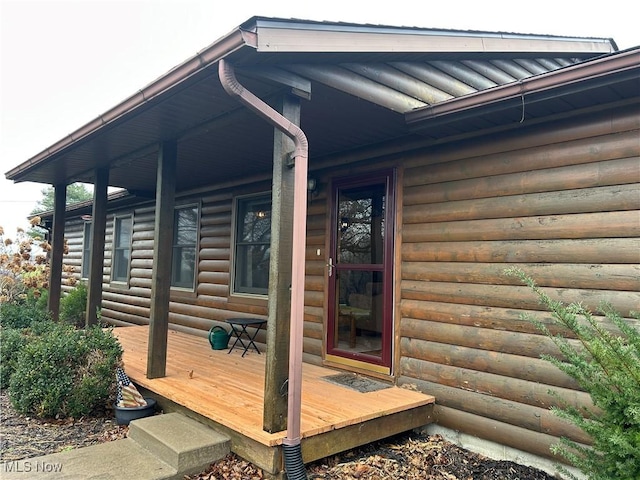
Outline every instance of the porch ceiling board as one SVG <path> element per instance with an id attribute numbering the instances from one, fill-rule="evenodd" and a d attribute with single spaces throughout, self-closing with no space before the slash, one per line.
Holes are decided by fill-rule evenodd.
<path id="1" fill-rule="evenodd" d="M 166 377 L 153 379 L 146 378 L 148 326 L 117 327 L 114 331 L 124 350 L 123 359 L 126 373 L 135 383 L 163 397 L 205 417 L 267 446 L 276 446 L 281 444 L 286 432 L 268 433 L 262 430 L 265 356 L 254 353 L 241 357 L 241 351 L 229 353 L 225 350 L 212 350 L 206 338 L 169 330 Z M 433 405 L 435 398 L 419 392 L 393 386 L 373 392 L 363 393 L 322 379 L 335 374 L 334 370 L 308 364 L 303 364 L 302 403 L 302 435 L 304 439 L 413 409 Z"/>

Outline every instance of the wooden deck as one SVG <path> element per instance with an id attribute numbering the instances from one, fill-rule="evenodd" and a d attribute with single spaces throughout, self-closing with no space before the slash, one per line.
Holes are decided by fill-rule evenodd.
<path id="1" fill-rule="evenodd" d="M 252 351 L 242 358 L 241 351 L 212 350 L 206 338 L 169 330 L 166 377 L 151 380 L 146 378 L 148 327 L 116 327 L 114 331 L 124 350 L 123 358 L 127 375 L 147 393 L 156 398 L 164 411 L 181 411 L 227 433 L 232 438 L 232 450 L 270 473 L 277 473 L 282 465 L 280 445 L 287 432 L 269 433 L 262 430 L 265 356 Z M 362 393 L 354 389 L 332 383 L 323 378 L 340 372 L 309 364 L 303 364 L 301 428 L 303 458 L 306 463 L 323 457 L 427 424 L 431 419 L 434 397 L 394 386 L 373 392 Z"/>

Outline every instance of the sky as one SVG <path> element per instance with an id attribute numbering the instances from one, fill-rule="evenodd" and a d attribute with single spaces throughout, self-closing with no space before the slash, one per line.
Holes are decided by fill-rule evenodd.
<path id="1" fill-rule="evenodd" d="M 582 0 L 538 0 L 529 4 L 511 0 L 438 2 L 430 0 L 396 0 L 392 2 L 366 2 L 354 0 L 272 0 L 229 2 L 217 0 L 0 0 L 0 224 L 8 237 L 15 235 L 16 228 L 28 228 L 27 217 L 42 195 L 43 184 L 9 182 L 4 174 L 106 111 L 252 17 L 259 16 L 400 26 L 590 37 L 613 38 L 621 49 L 640 45 L 640 31 L 637 21 L 624 5 L 633 3 L 624 1 L 607 3 L 611 8 L 591 8 Z"/>

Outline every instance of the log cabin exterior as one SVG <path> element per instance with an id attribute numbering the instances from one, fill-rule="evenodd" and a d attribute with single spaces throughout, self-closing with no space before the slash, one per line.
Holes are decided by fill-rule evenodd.
<path id="1" fill-rule="evenodd" d="M 52 183 L 57 189 L 76 180 L 96 184 L 94 202 L 63 209 L 64 195 L 60 193 L 54 215 L 54 255 L 63 235 L 70 253 L 54 257 L 52 280 L 65 277 L 55 260 L 75 267 L 74 277 L 89 281 L 88 322 L 98 306 L 102 320 L 116 326 L 151 325 L 150 344 L 163 344 L 164 329 L 153 332 L 155 318 L 166 318 L 170 329 L 205 337 L 209 329 L 232 317 L 268 318 L 270 327 L 256 334 L 261 350 L 286 352 L 289 330 L 293 222 L 291 140 L 223 92 L 218 75 L 222 61 L 232 65 L 241 83 L 308 135 L 310 186 L 306 196 L 306 224 L 302 358 L 305 363 L 360 373 L 421 391 L 436 397 L 435 420 L 438 426 L 551 460 L 550 446 L 561 436 L 588 443 L 581 431 L 551 414 L 552 389 L 572 405 L 589 405 L 589 398 L 572 380 L 538 357 L 556 353 L 553 343 L 521 317 L 524 312 L 546 323 L 550 320 L 531 292 L 503 270 L 518 265 L 555 298 L 595 308 L 604 299 L 625 315 L 640 308 L 640 49 L 618 52 L 612 40 L 451 31 L 254 18 L 221 39 L 73 135 L 7 173 L 9 180 Z M 268 360 L 265 389 L 265 430 L 281 428 L 282 406 L 266 404 L 287 377 L 285 367 L 272 355 Z M 107 197 L 107 185 L 123 188 Z"/>

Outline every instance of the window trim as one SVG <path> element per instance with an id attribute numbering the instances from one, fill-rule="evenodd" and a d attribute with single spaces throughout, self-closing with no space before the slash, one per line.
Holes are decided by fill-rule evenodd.
<path id="1" fill-rule="evenodd" d="M 202 202 L 200 201 L 177 204 L 174 208 L 173 229 L 172 250 L 171 252 L 172 256 L 170 276 L 170 290 L 183 293 L 194 293 L 197 291 L 198 281 L 201 234 L 201 225 L 202 221 L 201 217 L 202 213 Z M 194 261 L 194 274 L 192 287 L 177 286 L 173 285 L 174 277 L 174 271 L 173 273 L 175 259 L 174 256 L 174 251 L 177 246 L 175 243 L 175 236 L 177 228 L 176 221 L 177 217 L 176 214 L 179 210 L 191 208 L 195 207 L 197 213 L 196 228 L 196 241 L 194 245 L 195 254 Z"/>
<path id="2" fill-rule="evenodd" d="M 114 215 L 113 220 L 112 238 L 111 259 L 111 273 L 110 278 L 112 283 L 124 285 L 123 284 L 129 285 L 131 275 L 131 264 L 134 223 L 134 219 L 133 214 L 124 214 L 120 215 Z M 126 279 L 116 279 L 115 276 L 116 250 L 127 250 L 128 248 L 129 254 L 127 265 L 127 272 Z M 131 222 L 131 228 L 128 245 L 119 247 L 117 246 L 118 222 L 129 218 Z"/>
<path id="3" fill-rule="evenodd" d="M 230 301 L 234 298 L 240 299 L 244 302 L 262 304 L 268 300 L 268 287 L 266 293 L 244 292 L 236 291 L 237 251 L 237 245 L 239 221 L 240 202 L 250 199 L 257 199 L 261 197 L 267 197 L 272 210 L 273 205 L 272 203 L 273 199 L 271 190 L 264 191 L 241 195 L 234 197 L 232 215 L 231 258 L 229 287 L 230 291 Z"/>

